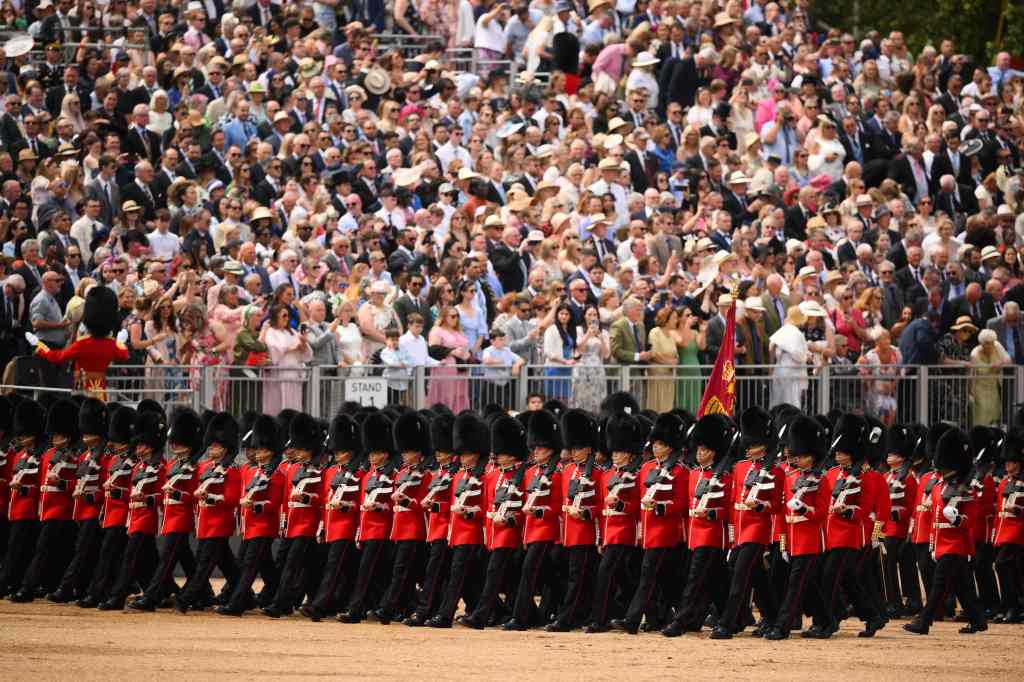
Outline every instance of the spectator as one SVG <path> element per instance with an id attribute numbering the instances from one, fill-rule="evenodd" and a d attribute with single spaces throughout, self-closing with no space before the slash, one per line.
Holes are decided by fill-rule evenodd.
<path id="1" fill-rule="evenodd" d="M 235 338 L 234 355 L 230 374 L 237 382 L 232 394 L 234 399 L 233 406 L 235 414 L 243 414 L 248 411 L 262 411 L 263 382 L 257 380 L 260 376 L 260 369 L 269 362 L 269 349 L 262 339 L 263 335 L 260 328 L 263 318 L 262 310 L 258 306 L 250 305 L 243 310 L 242 319 L 242 326 Z M 176 345 L 180 348 L 182 341 L 180 337 L 176 340 Z"/>
<path id="2" fill-rule="evenodd" d="M 384 342 L 384 332 L 390 328 L 401 330 L 396 313 L 391 307 L 385 304 L 385 298 L 391 289 L 386 283 L 377 281 L 369 287 L 368 301 L 361 306 L 358 311 L 358 321 L 364 344 L 363 355 L 368 358 L 372 357 L 377 351 L 383 348 Z"/>
<path id="3" fill-rule="evenodd" d="M 648 382 L 646 396 L 646 407 L 656 412 L 665 412 L 673 408 L 676 395 L 675 369 L 678 359 L 676 344 L 670 333 L 678 326 L 678 312 L 670 306 L 665 306 L 659 310 L 655 317 L 655 327 L 650 331 L 651 366 L 648 371 Z"/>
<path id="4" fill-rule="evenodd" d="M 970 357 L 972 372 L 970 387 L 971 413 L 971 426 L 986 426 L 997 425 L 1002 422 L 1002 412 L 1003 368 L 1011 365 L 1011 358 L 998 339 L 996 332 L 990 329 L 984 329 L 978 335 L 979 345 L 972 349 Z"/>
<path id="5" fill-rule="evenodd" d="M 301 410 L 303 406 L 303 386 L 306 376 L 301 370 L 312 358 L 312 352 L 305 334 L 292 329 L 289 324 L 289 311 L 282 305 L 275 305 L 270 308 L 267 321 L 261 331 L 259 340 L 267 346 L 270 362 L 264 379 L 262 411 L 267 414 L 276 414 L 285 408 Z"/>
<path id="6" fill-rule="evenodd" d="M 573 380 L 572 389 L 572 404 L 576 407 L 598 413 L 600 409 L 600 404 L 607 392 L 607 379 L 604 366 L 609 360 L 611 352 L 608 332 L 601 328 L 599 312 L 592 304 L 585 309 L 583 317 L 584 324 L 576 328 L 576 346 L 579 350 L 579 358 L 572 371 Z"/>
<path id="7" fill-rule="evenodd" d="M 469 407 L 468 388 L 466 379 L 461 377 L 464 370 L 455 367 L 456 363 L 467 363 L 472 357 L 468 349 L 469 345 L 467 338 L 462 332 L 459 313 L 454 307 L 446 306 L 440 310 L 434 327 L 431 331 L 428 341 L 431 347 L 438 346 L 439 354 L 443 354 L 440 364 L 431 371 L 427 397 L 427 403 L 432 404 L 441 403 L 447 405 L 455 414 Z"/>
<path id="8" fill-rule="evenodd" d="M 356 311 L 354 304 L 344 298 L 337 303 L 333 311 L 337 322 L 336 332 L 338 336 L 338 346 L 340 367 L 346 368 L 343 376 L 361 376 L 362 370 L 359 366 L 365 364 L 366 360 L 364 353 L 364 341 L 359 326 L 355 321 Z"/>
<path id="9" fill-rule="evenodd" d="M 495 403 L 504 407 L 513 405 L 514 393 L 513 389 L 518 376 L 524 364 L 524 360 L 506 346 L 506 333 L 500 328 L 495 328 L 490 333 L 491 345 L 483 351 L 481 362 L 484 367 L 483 376 L 487 386 L 481 398 L 488 403 Z"/>
<path id="10" fill-rule="evenodd" d="M 573 332 L 571 312 L 567 304 L 556 305 L 553 323 L 545 329 L 543 346 L 545 363 L 544 375 L 549 378 L 545 381 L 545 393 L 551 399 L 568 400 L 570 396 L 572 368 L 577 362 L 577 351 L 576 336 Z"/>
<path id="11" fill-rule="evenodd" d="M 867 411 L 888 426 L 895 422 L 897 415 L 897 382 L 902 373 L 902 359 L 899 349 L 893 346 L 889 331 L 881 330 L 874 337 L 874 348 L 864 354 L 859 360 L 862 376 L 871 378 L 866 382 L 865 393 L 868 398 Z"/>
<path id="12" fill-rule="evenodd" d="M 807 322 L 807 318 L 799 307 L 792 307 L 787 313 L 782 327 L 771 336 L 769 350 L 775 365 L 772 374 L 770 406 L 788 404 L 800 407 L 802 404 L 802 396 L 807 387 L 807 366 L 810 355 L 808 344 L 801 329 Z"/>

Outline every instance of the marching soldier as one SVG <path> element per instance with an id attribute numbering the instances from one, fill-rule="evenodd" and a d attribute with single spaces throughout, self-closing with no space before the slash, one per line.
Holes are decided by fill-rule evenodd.
<path id="1" fill-rule="evenodd" d="M 923 439 L 919 439 L 915 451 L 915 461 L 914 470 L 919 482 L 917 492 L 914 499 L 914 511 L 909 530 L 911 543 L 921 581 L 926 590 L 930 589 L 934 575 L 934 562 L 930 548 L 933 515 L 931 508 L 931 492 L 941 479 L 932 466 L 933 457 L 936 450 L 938 441 L 945 432 L 951 428 L 947 423 L 939 422 L 929 426 Z M 937 618 L 945 615 L 941 610 Z"/>
<path id="2" fill-rule="evenodd" d="M 865 585 L 867 595 L 871 599 L 874 609 L 880 616 L 883 621 L 887 621 L 884 597 L 882 593 L 882 568 L 880 553 L 883 537 L 884 523 L 890 516 L 890 502 L 887 483 L 884 476 L 879 470 L 885 459 L 885 426 L 874 416 L 865 416 L 866 426 L 861 478 L 865 495 L 861 499 L 869 504 L 868 513 L 861 518 L 866 539 L 857 564 L 856 579 Z"/>
<path id="3" fill-rule="evenodd" d="M 918 488 L 918 481 L 912 470 L 914 451 L 918 438 L 909 427 L 902 425 L 889 426 L 886 440 L 889 471 L 886 477 L 890 501 L 890 514 L 884 525 L 885 562 L 884 567 L 885 592 L 887 599 L 886 615 L 891 618 L 901 617 L 916 603 L 919 610 L 921 600 L 913 554 L 908 542 L 909 529 Z"/>
<path id="4" fill-rule="evenodd" d="M 10 498 L 8 505 L 9 535 L 6 554 L 0 574 L 0 598 L 15 591 L 21 586 L 33 546 L 38 534 L 39 519 L 38 512 L 41 478 L 40 473 L 42 456 L 46 449 L 45 430 L 46 413 L 36 401 L 24 400 L 15 409 L 13 420 L 13 433 L 17 451 L 11 459 Z"/>
<path id="5" fill-rule="evenodd" d="M 992 427 L 979 426 L 971 429 L 969 436 L 971 451 L 974 455 L 974 466 L 969 486 L 978 503 L 978 516 L 974 525 L 975 552 L 971 562 L 980 600 L 987 616 L 995 615 L 999 604 L 999 594 L 993 565 L 995 552 L 992 543 L 996 508 L 996 483 L 991 471 L 999 456 L 1004 436 L 1002 430 Z"/>
<path id="6" fill-rule="evenodd" d="M 9 532 L 8 508 L 10 500 L 10 491 L 9 484 L 16 452 L 16 440 L 12 435 L 14 405 L 7 396 L 0 396 L 0 557 L 5 557 Z M 0 562 L 0 572 L 4 564 Z M 0 592 L 2 592 L 2 585 L 0 585 Z"/>
<path id="7" fill-rule="evenodd" d="M 1024 612 L 1021 608 L 1022 557 L 1024 553 L 1024 475 L 1021 470 L 1024 459 L 1024 431 L 1016 427 L 1005 437 L 1002 452 L 1006 475 L 1000 483 L 996 497 L 998 508 L 994 539 L 994 544 L 997 552 L 995 566 L 1000 581 L 1001 599 L 998 615 L 992 621 L 996 623 L 1011 624 L 1024 622 Z"/>

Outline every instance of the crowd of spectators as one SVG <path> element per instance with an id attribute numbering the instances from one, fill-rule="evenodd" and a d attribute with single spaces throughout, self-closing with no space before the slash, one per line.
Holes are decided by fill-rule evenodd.
<path id="1" fill-rule="evenodd" d="M 1003 52 L 986 62 L 958 52 L 954 34 L 912 52 L 901 33 L 852 35 L 818 25 L 807 0 L 784 1 L 494 0 L 285 1 L 46 0 L 4 4 L 5 25 L 32 35 L 41 58 L 13 40 L 2 58 L 0 137 L 0 364 L 26 353 L 21 332 L 32 329 L 49 346 L 62 347 L 78 334 L 85 290 L 99 284 L 117 291 L 134 366 L 146 365 L 143 381 L 159 390 L 193 389 L 201 367 L 223 367 L 221 377 L 258 383 L 242 405 L 225 380 L 209 395 L 214 409 L 261 407 L 271 413 L 302 400 L 305 367 L 318 365 L 337 377 L 383 374 L 396 400 L 408 394 L 414 367 L 428 367 L 428 400 L 459 408 L 515 400 L 514 377 L 523 365 L 535 366 L 529 389 L 595 410 L 620 364 L 638 368 L 646 407 L 695 409 L 703 386 L 701 365 L 712 364 L 723 343 L 734 343 L 740 375 L 754 378 L 755 400 L 809 404 L 812 372 L 825 365 L 859 383 L 857 406 L 892 422 L 907 366 L 944 365 L 953 387 L 942 403 L 978 424 L 1001 421 L 1003 367 L 1024 362 L 1022 251 L 1024 247 L 1024 76 Z M 373 37 L 382 31 L 420 36 L 412 53 L 390 48 Z M 738 307 L 736 339 L 724 339 L 727 306 Z M 476 55 L 477 69 L 467 69 L 463 47 Z"/>

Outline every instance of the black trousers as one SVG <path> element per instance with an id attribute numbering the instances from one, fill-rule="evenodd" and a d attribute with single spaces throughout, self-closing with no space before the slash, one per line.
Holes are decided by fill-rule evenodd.
<path id="1" fill-rule="evenodd" d="M 436 614 L 439 618 L 449 621 L 453 619 L 460 598 L 466 601 L 466 611 L 470 612 L 478 601 L 482 584 L 480 577 L 480 557 L 484 548 L 480 545 L 458 545 L 452 549 L 451 567 L 443 599 Z"/>
<path id="2" fill-rule="evenodd" d="M 65 570 L 59 586 L 59 590 L 77 595 L 84 596 L 98 561 L 103 535 L 98 518 L 80 522 L 74 548 L 72 559 Z"/>
<path id="3" fill-rule="evenodd" d="M 323 570 L 317 590 L 311 604 L 314 608 L 323 613 L 331 613 L 336 612 L 342 602 L 345 586 L 351 583 L 351 575 L 352 559 L 355 555 L 355 541 L 346 539 L 329 542 Z"/>
<path id="4" fill-rule="evenodd" d="M 106 597 L 118 575 L 118 571 L 124 554 L 127 541 L 126 526 L 115 526 L 103 529 L 103 537 L 99 555 L 99 560 L 88 589 L 89 596 L 100 601 Z"/>
<path id="5" fill-rule="evenodd" d="M 885 600 L 882 585 L 882 564 L 879 550 L 869 543 L 861 549 L 857 563 L 856 578 L 865 588 L 865 593 L 870 601 L 874 611 L 881 616 L 885 614 Z"/>
<path id="6" fill-rule="evenodd" d="M 766 546 L 759 543 L 745 543 L 733 549 L 729 559 L 730 576 L 730 586 L 725 608 L 719 620 L 719 625 L 733 632 L 741 631 L 740 619 L 741 613 L 748 607 L 752 588 L 755 594 L 761 617 L 770 623 L 775 621 L 778 615 L 778 607 L 775 594 L 771 590 L 771 585 L 762 558 Z"/>
<path id="7" fill-rule="evenodd" d="M 699 630 L 706 619 L 710 604 L 716 593 L 721 593 L 724 585 L 728 583 L 724 549 L 712 547 L 698 547 L 691 552 L 688 574 L 682 596 L 673 620 L 679 623 L 686 630 Z"/>
<path id="8" fill-rule="evenodd" d="M 596 548 L 592 545 L 576 545 L 564 548 L 567 558 L 567 576 L 565 592 L 561 607 L 558 613 L 557 620 L 573 626 L 579 625 L 586 614 L 586 606 L 592 602 L 593 583 L 596 577 L 597 557 Z"/>
<path id="9" fill-rule="evenodd" d="M 380 608 L 391 615 L 405 615 L 414 604 L 416 595 L 416 585 L 421 583 L 425 567 L 426 543 L 419 540 L 403 540 L 394 542 L 394 559 L 392 565 L 390 582 L 380 602 Z"/>
<path id="10" fill-rule="evenodd" d="M 417 598 L 416 615 L 421 619 L 426 619 L 434 614 L 443 596 L 443 592 L 451 561 L 451 552 L 446 540 L 438 539 L 429 543 L 426 567 Z"/>
<path id="11" fill-rule="evenodd" d="M 156 556 L 155 539 L 153 535 L 138 532 L 128 534 L 119 572 L 117 579 L 110 591 L 110 599 L 118 601 L 124 601 L 137 584 L 147 585 L 155 572 L 156 564 Z"/>
<path id="12" fill-rule="evenodd" d="M 237 579 L 227 605 L 229 609 L 244 611 L 251 607 L 252 589 L 257 573 L 261 573 L 265 583 L 264 591 L 270 590 L 269 594 L 276 593 L 280 577 L 276 570 L 272 555 L 272 549 L 274 538 L 266 537 L 257 537 L 242 541 L 238 559 L 239 570 Z"/>
<path id="13" fill-rule="evenodd" d="M 29 592 L 35 592 L 41 585 L 49 592 L 56 588 L 57 584 L 71 560 L 77 532 L 77 524 L 72 520 L 49 520 L 41 523 L 38 537 L 32 559 L 26 571 L 22 584 L 22 589 Z"/>
<path id="14" fill-rule="evenodd" d="M 887 607 L 899 608 L 905 603 L 914 604 L 921 604 L 921 593 L 916 568 L 916 559 L 912 546 L 904 538 L 886 537 L 884 541 L 885 552 L 884 569 L 884 582 Z"/>
<path id="15" fill-rule="evenodd" d="M 992 544 L 985 542 L 975 544 L 975 554 L 971 561 L 973 571 L 977 586 L 979 598 L 984 609 L 990 611 L 996 609 L 1000 602 L 999 589 L 996 582 L 996 577 L 994 569 L 995 551 Z"/>
<path id="16" fill-rule="evenodd" d="M 9 534 L 2 572 L 0 572 L 0 591 L 14 591 L 20 587 L 26 574 L 26 570 L 34 555 L 36 542 L 39 531 L 39 522 L 33 519 L 9 522 Z"/>
<path id="17" fill-rule="evenodd" d="M 347 606 L 348 611 L 362 617 L 367 609 L 378 603 L 379 599 L 374 599 L 374 592 L 379 597 L 386 588 L 389 572 L 387 571 L 388 553 L 392 545 L 389 540 L 363 540 L 362 545 L 362 552 L 355 584 Z"/>
<path id="18" fill-rule="evenodd" d="M 168 533 L 163 536 L 163 546 L 158 565 L 152 579 L 144 591 L 144 597 L 158 605 L 171 591 L 176 589 L 173 572 L 175 565 L 180 564 L 187 578 L 186 583 L 194 575 L 196 568 L 196 560 L 189 543 L 190 533 Z"/>
<path id="19" fill-rule="evenodd" d="M 2 572 L 6 555 L 8 539 L 10 530 L 10 523 L 6 517 L 0 519 L 0 574 Z"/>
<path id="20" fill-rule="evenodd" d="M 178 598 L 189 606 L 195 605 L 209 588 L 209 580 L 215 567 L 220 567 L 227 584 L 228 594 L 238 582 L 239 572 L 235 559 L 231 551 L 227 537 L 216 537 L 199 540 L 197 548 L 195 569 Z"/>
<path id="21" fill-rule="evenodd" d="M 834 617 L 844 604 L 840 604 L 840 595 L 843 590 L 854 605 L 858 617 L 865 622 L 879 618 L 880 614 L 877 610 L 868 591 L 868 587 L 857 575 L 857 564 L 860 558 L 860 550 L 849 548 L 833 548 L 826 553 L 823 569 L 823 594 L 828 612 Z"/>
<path id="22" fill-rule="evenodd" d="M 944 609 L 949 595 L 955 594 L 970 622 L 977 625 L 985 624 L 985 616 L 975 588 L 973 576 L 968 558 L 961 555 L 947 554 L 940 557 L 936 562 L 933 582 L 929 589 L 927 603 L 918 619 L 926 626 L 930 626 L 939 612 Z"/>
<path id="23" fill-rule="evenodd" d="M 469 617 L 478 622 L 486 625 L 492 614 L 498 601 L 499 595 L 503 590 L 507 596 L 509 605 L 515 603 L 515 590 L 518 585 L 518 580 L 515 575 L 519 548 L 496 548 L 491 551 L 487 564 L 483 586 L 478 600 Z"/>
<path id="24" fill-rule="evenodd" d="M 930 588 L 934 580 L 934 576 L 935 562 L 931 555 L 929 543 L 911 543 L 915 564 L 926 593 Z"/>
<path id="25" fill-rule="evenodd" d="M 645 614 L 649 622 L 661 622 L 665 610 L 654 603 L 665 582 L 671 571 L 672 558 L 678 555 L 674 546 L 663 548 L 649 548 L 644 551 L 639 583 L 630 601 L 625 617 L 627 623 L 639 625 Z"/>
<path id="26" fill-rule="evenodd" d="M 1024 545 L 1014 544 L 1004 544 L 998 547 L 994 565 L 999 578 L 1000 590 L 1000 597 L 999 612 L 1004 613 L 1021 608 L 1020 600 L 1022 575 L 1024 575 Z"/>
<path id="27" fill-rule="evenodd" d="M 831 627 L 833 617 L 823 596 L 819 579 L 819 571 L 821 559 L 820 553 L 803 555 L 791 556 L 789 564 L 789 578 L 780 607 L 779 614 L 774 624 L 778 628 L 788 633 L 801 618 L 803 611 L 809 612 L 815 626 L 824 629 Z"/>
<path id="28" fill-rule="evenodd" d="M 595 581 L 593 604 L 590 612 L 589 623 L 606 624 L 610 619 L 618 581 L 624 570 L 630 554 L 633 550 L 633 545 L 604 545 Z"/>
<path id="29" fill-rule="evenodd" d="M 299 536 L 291 539 L 288 545 L 287 554 L 281 574 L 280 582 L 271 606 L 281 612 L 291 612 L 297 599 L 303 594 L 305 585 L 304 581 L 310 559 L 315 557 L 314 551 L 316 543 L 315 536 Z"/>
<path id="30" fill-rule="evenodd" d="M 533 542 L 526 546 L 513 608 L 513 617 L 520 624 L 530 626 L 546 623 L 548 612 L 543 608 L 538 608 L 534 597 L 540 592 L 542 607 L 549 607 L 551 604 L 545 604 L 545 592 L 550 600 L 551 590 L 547 587 L 555 575 L 554 556 L 556 547 L 553 541 Z"/>
<path id="31" fill-rule="evenodd" d="M 789 576 L 791 568 L 791 563 L 786 561 L 782 556 L 782 550 L 779 542 L 774 542 L 769 549 L 769 580 L 774 594 L 780 596 L 785 594 L 789 584 Z"/>

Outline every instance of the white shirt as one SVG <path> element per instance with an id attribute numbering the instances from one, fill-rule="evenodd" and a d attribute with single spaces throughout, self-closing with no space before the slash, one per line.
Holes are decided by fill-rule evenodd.
<path id="1" fill-rule="evenodd" d="M 390 211 L 382 208 L 374 214 L 386 223 L 388 223 L 393 226 L 396 230 L 401 230 L 405 228 L 406 224 L 406 216 L 403 210 L 397 207 Z"/>
<path id="2" fill-rule="evenodd" d="M 179 237 L 170 232 L 162 233 L 158 230 L 154 230 L 146 236 L 149 241 L 151 253 L 157 260 L 169 260 L 174 258 L 180 251 L 180 242 Z"/>
<path id="3" fill-rule="evenodd" d="M 70 229 L 70 236 L 77 240 L 82 256 L 82 263 L 88 263 L 91 257 L 91 251 L 89 247 L 97 231 L 103 228 L 102 222 L 90 219 L 86 216 L 83 216 L 73 223 Z"/>
<path id="4" fill-rule="evenodd" d="M 473 169 L 473 162 L 467 150 L 460 146 L 455 146 L 448 142 L 437 149 L 436 155 L 442 166 L 442 172 L 447 173 L 448 166 L 452 161 L 457 159 L 462 162 L 463 167 Z"/>
<path id="5" fill-rule="evenodd" d="M 507 43 L 507 39 L 504 28 L 496 16 L 485 26 L 483 19 L 488 15 L 486 13 L 477 20 L 474 42 L 474 47 L 478 48 L 489 49 L 498 52 L 504 53 Z"/>
<path id="6" fill-rule="evenodd" d="M 427 340 L 421 335 L 415 336 L 410 332 L 406 332 L 399 338 L 399 350 L 407 367 L 425 366 L 429 367 L 438 366 L 440 362 L 429 356 Z"/>

